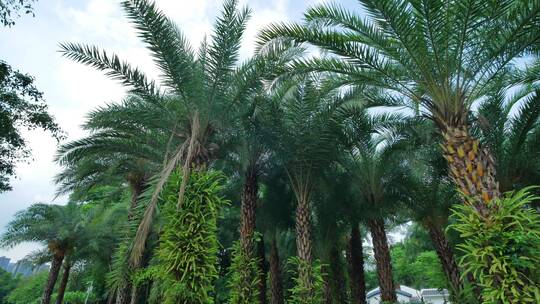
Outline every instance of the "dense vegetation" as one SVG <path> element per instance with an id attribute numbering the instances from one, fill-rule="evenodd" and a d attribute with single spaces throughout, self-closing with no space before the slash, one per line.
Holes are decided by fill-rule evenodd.
<path id="1" fill-rule="evenodd" d="M 60 145 L 56 159 L 63 169 L 55 179 L 60 193 L 70 193 L 70 202 L 65 205 L 36 204 L 17 214 L 0 240 L 2 246 L 12 246 L 28 240 L 43 243 L 43 250 L 31 256 L 36 262 L 51 261 L 51 271 L 28 278 L 3 278 L 15 286 L 4 299 L 9 303 L 187 303 L 306 303 L 366 303 L 366 291 L 379 285 L 383 302 L 395 303 L 397 283 L 419 288 L 447 288 L 454 303 L 540 303 L 540 221 L 537 192 L 540 181 L 540 72 L 540 1 L 510 0 L 485 1 L 415 0 L 360 0 L 360 11 L 349 11 L 337 4 L 321 4 L 308 9 L 302 22 L 270 25 L 259 33 L 256 55 L 240 63 L 237 55 L 251 10 L 238 7 L 235 0 L 225 1 L 210 36 L 197 47 L 191 45 L 177 25 L 149 0 L 124 0 L 121 5 L 160 71 L 160 79 L 152 80 L 136 67 L 97 46 L 63 43 L 60 50 L 66 58 L 93 67 L 126 87 L 128 96 L 91 112 L 83 126 L 89 136 Z M 409 227 L 405 239 L 397 244 L 389 241 L 389 230 L 405 224 Z"/>

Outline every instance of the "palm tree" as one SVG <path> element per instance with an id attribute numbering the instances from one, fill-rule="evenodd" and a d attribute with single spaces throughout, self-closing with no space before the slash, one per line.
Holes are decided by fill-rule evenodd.
<path id="1" fill-rule="evenodd" d="M 65 258 L 71 255 L 81 237 L 85 236 L 84 226 L 79 205 L 73 203 L 69 203 L 65 206 L 55 205 L 49 205 L 40 203 L 30 206 L 28 209 L 18 212 L 13 220 L 9 222 L 6 232 L 2 236 L 0 245 L 3 247 L 11 247 L 24 242 L 37 242 L 41 243 L 47 247 L 49 253 L 52 257 L 51 266 L 41 300 L 41 304 L 49 304 L 54 287 L 63 262 Z"/>
<path id="2" fill-rule="evenodd" d="M 392 302 L 397 301 L 393 279 L 390 254 L 385 225 L 385 221 L 399 203 L 407 199 L 408 188 L 411 186 L 409 174 L 409 163 L 398 154 L 401 138 L 399 134 L 401 129 L 406 127 L 410 122 L 399 114 L 370 116 L 366 111 L 353 109 L 345 113 L 348 117 L 344 123 L 345 135 L 343 139 L 350 155 L 344 161 L 345 167 L 354 175 L 353 186 L 357 189 L 364 213 L 362 216 L 365 220 L 369 229 L 372 239 L 382 300 Z"/>
<path id="3" fill-rule="evenodd" d="M 60 146 L 55 160 L 65 168 L 55 179 L 59 187 L 59 194 L 74 191 L 82 196 L 92 189 L 99 186 L 115 184 L 122 188 L 122 184 L 127 183 L 131 192 L 131 202 L 128 210 L 126 227 L 131 225 L 130 221 L 134 220 L 134 214 L 142 193 L 148 186 L 151 177 L 159 172 L 167 146 L 177 138 L 169 134 L 175 119 L 171 114 L 173 110 L 169 103 L 164 103 L 164 108 L 159 108 L 142 100 L 136 96 L 129 96 L 120 104 L 110 104 L 95 110 L 88 115 L 88 119 L 82 127 L 91 134 L 84 138 L 66 143 Z M 116 293 L 119 303 L 124 303 L 129 300 L 130 283 L 119 280 Z M 126 238 L 132 237 L 126 230 Z"/>
<path id="4" fill-rule="evenodd" d="M 164 154 L 164 165 L 159 175 L 159 179 L 137 232 L 131 256 L 132 264 L 139 264 L 156 209 L 160 192 L 166 182 L 168 177 L 182 159 L 183 176 L 178 197 L 178 207 L 181 207 L 190 169 L 205 170 L 219 145 L 216 135 L 227 127 L 232 120 L 230 116 L 237 101 L 249 87 L 250 78 L 243 78 L 242 69 L 236 69 L 241 38 L 250 13 L 247 8 L 237 10 L 237 1 L 229 0 L 224 3 L 222 14 L 217 20 L 210 41 L 204 41 L 197 52 L 193 50 L 177 25 L 163 14 L 152 1 L 144 0 L 125 0 L 122 5 L 128 16 L 137 29 L 139 36 L 147 46 L 160 72 L 160 82 L 163 88 L 159 88 L 156 82 L 150 80 L 139 70 L 122 61 L 115 55 L 110 55 L 96 47 L 67 43 L 61 45 L 63 54 L 70 59 L 92 66 L 125 85 L 131 93 L 156 106 L 164 108 L 167 101 L 174 103 L 176 117 L 173 133 L 181 137 L 182 141 L 169 147 L 169 153 Z"/>
<path id="5" fill-rule="evenodd" d="M 298 270 L 298 282 L 305 294 L 299 295 L 307 301 L 313 300 L 315 294 L 312 270 L 313 265 L 311 227 L 311 205 L 313 191 L 317 178 L 317 172 L 329 165 L 336 154 L 338 144 L 337 137 L 339 125 L 334 119 L 338 102 L 335 101 L 341 96 L 336 91 L 328 90 L 323 81 L 314 76 L 299 80 L 293 79 L 279 84 L 273 93 L 270 106 L 274 108 L 270 112 L 274 118 L 269 123 L 268 128 L 273 129 L 276 151 L 285 169 L 295 196 L 296 204 L 296 238 L 297 254 L 301 265 Z"/>
<path id="6" fill-rule="evenodd" d="M 344 84 L 368 86 L 382 88 L 392 96 L 400 95 L 415 104 L 419 105 L 418 109 L 435 122 L 443 137 L 443 150 L 452 179 L 482 216 L 488 215 L 488 201 L 501 195 L 492 154 L 469 132 L 469 112 L 472 103 L 485 94 L 485 90 L 492 80 L 504 70 L 511 60 L 522 54 L 540 38 L 540 31 L 536 30 L 540 14 L 540 1 L 490 1 L 474 0 L 465 2 L 444 0 L 415 1 L 411 0 L 360 0 L 366 19 L 335 4 L 322 4 L 309 9 L 305 15 L 305 24 L 280 24 L 269 27 L 260 34 L 260 43 L 280 44 L 284 42 L 309 43 L 337 55 L 324 58 L 299 59 L 290 67 L 296 72 L 324 71 L 342 75 Z"/>
<path id="7" fill-rule="evenodd" d="M 500 184 L 501 191 L 505 192 L 540 183 L 540 169 L 538 165 L 540 142 L 537 138 L 540 134 L 540 88 L 536 80 L 540 79 L 540 74 L 534 71 L 534 65 L 525 71 L 516 71 L 512 77 L 526 82 L 517 88 L 512 94 L 508 94 L 508 80 L 503 78 L 493 84 L 487 98 L 481 101 L 475 114 L 473 122 L 474 131 L 480 139 L 492 152 L 496 160 L 497 178 Z M 535 64 L 540 66 L 538 58 Z M 536 74 L 535 76 L 526 74 Z"/>

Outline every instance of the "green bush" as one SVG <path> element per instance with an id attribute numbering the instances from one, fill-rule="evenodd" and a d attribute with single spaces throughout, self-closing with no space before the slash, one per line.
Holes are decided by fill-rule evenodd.
<path id="1" fill-rule="evenodd" d="M 458 205 L 452 208 L 452 216 L 455 221 L 450 227 L 458 232 L 465 241 L 457 247 L 464 253 L 459 262 L 465 273 L 472 273 L 482 290 L 483 303 L 540 303 L 540 295 L 538 275 L 540 260 L 540 214 L 528 205 L 539 198 L 529 193 L 530 187 L 520 191 L 507 193 L 503 198 L 490 202 L 490 215 L 485 219 L 470 205 Z"/>
<path id="2" fill-rule="evenodd" d="M 12 304 L 39 304 L 42 295 L 43 289 L 48 276 L 48 271 L 43 271 L 25 278 L 22 278 L 17 285 L 17 286 L 8 296 L 6 302 Z"/>
<path id="3" fill-rule="evenodd" d="M 260 281 L 260 273 L 258 265 L 259 259 L 247 256 L 241 249 L 239 242 L 236 242 L 233 247 L 232 256 L 232 261 L 229 273 L 229 281 L 228 285 L 230 289 L 230 295 L 229 302 L 232 304 L 250 304 L 259 302 L 259 292 L 258 285 Z"/>
<path id="4" fill-rule="evenodd" d="M 181 173 L 177 172 L 172 175 L 163 193 L 164 207 L 163 213 L 165 222 L 160 238 L 156 256 L 157 261 L 154 267 L 150 267 L 149 272 L 152 279 L 159 282 L 159 289 L 161 293 L 162 303 L 203 304 L 215 303 L 212 297 L 214 280 L 218 277 L 216 266 L 218 249 L 217 232 L 217 220 L 220 208 L 228 202 L 220 195 L 224 178 L 222 174 L 214 171 L 193 171 L 186 186 L 184 201 L 181 207 L 177 208 L 178 192 L 181 181 Z M 143 273 L 138 275 L 144 277 Z"/>
<path id="5" fill-rule="evenodd" d="M 288 304 L 322 304 L 324 299 L 323 291 L 324 289 L 324 281 L 322 273 L 322 269 L 323 265 L 317 259 L 312 266 L 295 256 L 288 259 L 287 264 L 287 268 L 288 268 L 293 280 L 293 287 L 288 290 L 290 294 Z M 313 285 L 311 288 L 309 286 L 305 286 L 304 282 L 299 277 L 299 270 L 303 268 L 307 269 L 311 268 L 311 281 Z"/>

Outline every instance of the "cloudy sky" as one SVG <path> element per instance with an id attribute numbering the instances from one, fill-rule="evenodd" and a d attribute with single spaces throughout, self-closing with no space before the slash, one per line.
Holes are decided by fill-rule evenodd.
<path id="1" fill-rule="evenodd" d="M 119 101 L 125 93 L 121 86 L 92 69 L 62 58 L 58 52 L 60 42 L 82 42 L 96 45 L 119 54 L 123 58 L 140 67 L 151 76 L 157 75 L 150 58 L 121 10 L 118 0 L 39 0 L 35 8 L 36 17 L 22 16 L 12 28 L 0 28 L 0 58 L 20 70 L 35 76 L 38 88 L 42 90 L 53 114 L 70 139 L 80 138 L 84 134 L 80 127 L 88 111 L 104 103 Z M 60 169 L 52 161 L 57 144 L 48 134 L 38 131 L 26 133 L 28 142 L 33 152 L 33 157 L 29 163 L 20 164 L 17 168 L 17 178 L 12 180 L 13 191 L 0 194 L 0 234 L 14 213 L 36 202 L 55 203 L 65 203 L 66 197 L 55 198 L 55 187 L 51 179 Z M 179 24 L 194 46 L 198 45 L 205 35 L 210 33 L 214 18 L 221 8 L 221 0 L 157 0 L 158 6 Z M 255 34 L 261 27 L 272 22 L 300 19 L 306 8 L 323 0 L 242 0 L 240 4 L 249 6 L 253 11 L 241 51 L 242 58 L 248 58 L 253 51 Z M 0 248 L 0 254 L 18 260 L 36 248 L 36 244 L 24 244 L 8 250 Z M 353 0 L 341 1 L 342 5 L 354 8 Z"/>

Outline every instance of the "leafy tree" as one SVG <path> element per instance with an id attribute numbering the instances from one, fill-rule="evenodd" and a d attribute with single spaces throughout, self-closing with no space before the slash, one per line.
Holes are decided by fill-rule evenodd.
<path id="1" fill-rule="evenodd" d="M 17 277 L 6 271 L 2 269 L 0 269 L 0 303 L 5 304 L 3 303 L 7 303 L 7 297 L 10 292 L 15 289 L 21 277 Z"/>
<path id="2" fill-rule="evenodd" d="M 12 69 L 6 62 L 0 60 L 0 106 L 1 104 L 0 117 L 1 124 L 0 133 L 0 192 L 11 190 L 9 183 L 9 178 L 15 174 L 15 166 L 17 162 L 27 159 L 30 155 L 27 144 L 21 133 L 22 128 L 30 130 L 39 128 L 50 132 L 57 141 L 63 137 L 59 127 L 49 113 L 47 106 L 43 100 L 43 94 L 34 86 L 34 78 L 28 75 Z M 0 9 L 2 6 L 2 2 L 0 2 Z"/>
<path id="3" fill-rule="evenodd" d="M 33 9 L 33 5 L 36 0 L 0 0 L 0 22 L 5 26 L 10 27 L 14 25 L 15 23 L 14 19 L 20 17 L 20 13 L 21 9 L 25 14 L 32 14 L 34 17 Z"/>
<path id="4" fill-rule="evenodd" d="M 43 291 L 43 286 L 46 282 L 48 277 L 46 272 L 40 272 L 38 273 L 21 279 L 16 288 L 8 295 L 7 299 L 7 303 L 14 304 L 29 304 L 27 303 L 36 304 L 41 303 L 41 298 Z"/>
<path id="5" fill-rule="evenodd" d="M 65 206 L 55 205 L 40 204 L 31 205 L 28 209 L 18 212 L 13 220 L 9 222 L 7 228 L 0 241 L 3 247 L 11 247 L 21 243 L 30 241 L 39 242 L 48 247 L 48 252 L 52 257 L 51 268 L 43 290 L 41 304 L 50 304 L 51 297 L 62 263 L 67 256 L 69 256 L 77 245 L 77 243 L 85 234 L 83 230 L 82 217 L 79 206 L 74 203 L 69 203 Z"/>

